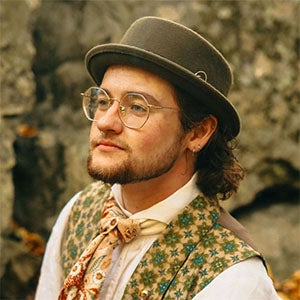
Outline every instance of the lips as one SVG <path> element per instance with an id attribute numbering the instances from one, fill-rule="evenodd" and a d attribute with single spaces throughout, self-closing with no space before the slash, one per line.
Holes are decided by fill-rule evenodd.
<path id="1" fill-rule="evenodd" d="M 101 151 L 108 152 L 119 150 L 123 150 L 124 148 L 117 144 L 111 141 L 107 140 L 103 140 L 96 143 L 95 144 L 95 148 L 96 148 Z"/>

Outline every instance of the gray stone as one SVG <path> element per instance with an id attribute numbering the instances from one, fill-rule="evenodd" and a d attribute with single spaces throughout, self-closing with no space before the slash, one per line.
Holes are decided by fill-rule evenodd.
<path id="1" fill-rule="evenodd" d="M 0 114 L 5 116 L 18 115 L 31 111 L 35 99 L 35 89 L 34 76 L 31 70 L 31 64 L 35 51 L 32 41 L 30 24 L 31 18 L 31 7 L 24 1 L 1 1 L 0 5 L 1 33 L 1 62 L 0 67 L 1 89 Z"/>
<path id="2" fill-rule="evenodd" d="M 26 249 L 22 243 L 16 241 L 8 240 L 0 240 L 0 247 L 1 259 L 5 264 L 1 266 L 1 272 L 4 265 L 6 265 L 5 276 L 2 277 L 2 271 L 1 274 L 1 284 L 0 295 L 1 299 L 27 299 L 27 296 L 31 293 L 35 286 L 35 282 L 32 287 L 32 279 L 37 280 L 39 271 L 39 267 L 41 263 L 41 256 L 34 255 Z"/>
<path id="3" fill-rule="evenodd" d="M 0 181 L 1 189 L 0 206 L 1 210 L 0 227 L 2 233 L 8 233 L 11 229 L 12 223 L 12 219 L 14 200 L 14 188 L 12 176 L 12 169 L 15 164 L 15 159 L 13 149 L 13 145 L 14 135 L 12 131 L 8 128 L 8 124 L 2 119 L 0 122 Z"/>
<path id="4" fill-rule="evenodd" d="M 244 226 L 248 229 L 256 243 L 257 247 L 265 257 L 274 275 L 277 280 L 283 280 L 289 277 L 291 274 L 300 269 L 300 255 L 299 251 L 300 247 L 300 207 L 299 203 L 291 203 L 289 198 L 286 203 L 274 203 L 241 216 L 239 219 Z"/>

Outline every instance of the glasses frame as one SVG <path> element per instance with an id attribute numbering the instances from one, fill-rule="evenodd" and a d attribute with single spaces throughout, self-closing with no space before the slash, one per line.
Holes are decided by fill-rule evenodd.
<path id="1" fill-rule="evenodd" d="M 104 94 L 110 102 L 110 104 L 106 111 L 103 113 L 107 112 L 114 102 L 118 102 L 118 114 L 121 121 L 124 126 L 131 129 L 140 129 L 145 125 L 149 118 L 151 109 L 168 109 L 178 111 L 180 110 L 177 108 L 165 106 L 161 106 L 152 104 L 150 104 L 145 95 L 135 92 L 130 92 L 123 95 L 120 99 L 112 97 L 109 96 L 107 92 L 103 89 L 99 87 L 95 87 L 93 86 L 88 88 L 85 92 L 81 92 L 80 94 L 82 97 L 82 104 L 83 110 L 85 115 L 88 120 L 94 122 L 94 121 L 98 121 L 101 119 L 94 119 L 90 118 L 86 108 L 85 103 L 86 102 L 85 98 L 91 98 L 91 96 L 87 93 L 92 89 L 96 89 Z M 125 107 L 121 105 L 121 99 L 127 95 L 137 95 L 141 97 L 145 102 L 147 107 L 148 107 L 147 114 L 145 120 L 142 124 L 142 125 L 137 127 L 128 125 L 123 119 L 122 116 L 122 112 L 126 112 Z"/>

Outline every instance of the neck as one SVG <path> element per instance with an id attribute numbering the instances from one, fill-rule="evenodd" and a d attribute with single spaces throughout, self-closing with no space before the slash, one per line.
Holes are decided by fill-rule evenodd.
<path id="1" fill-rule="evenodd" d="M 122 190 L 123 204 L 125 209 L 132 213 L 135 213 L 148 208 L 161 201 L 165 199 L 171 195 L 187 183 L 191 178 L 194 172 L 186 172 L 184 175 L 181 170 L 181 172 L 168 172 L 158 177 L 149 180 L 131 184 L 122 185 L 121 190 Z"/>

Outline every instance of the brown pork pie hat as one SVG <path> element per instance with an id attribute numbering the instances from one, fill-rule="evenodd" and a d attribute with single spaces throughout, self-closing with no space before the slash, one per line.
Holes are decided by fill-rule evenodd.
<path id="1" fill-rule="evenodd" d="M 233 79 L 229 65 L 220 52 L 199 34 L 184 26 L 171 21 L 156 17 L 143 17 L 134 22 L 127 31 L 119 43 L 111 43 L 96 46 L 89 50 L 85 58 L 86 67 L 89 73 L 98 86 L 101 82 L 107 68 L 112 65 L 127 65 L 140 68 L 155 74 L 168 81 L 175 86 L 188 93 L 195 101 L 199 101 L 204 106 L 208 108 L 209 112 L 217 117 L 220 127 L 225 129 L 227 140 L 229 140 L 237 136 L 240 130 L 240 120 L 237 112 L 231 103 L 227 98 Z"/>

